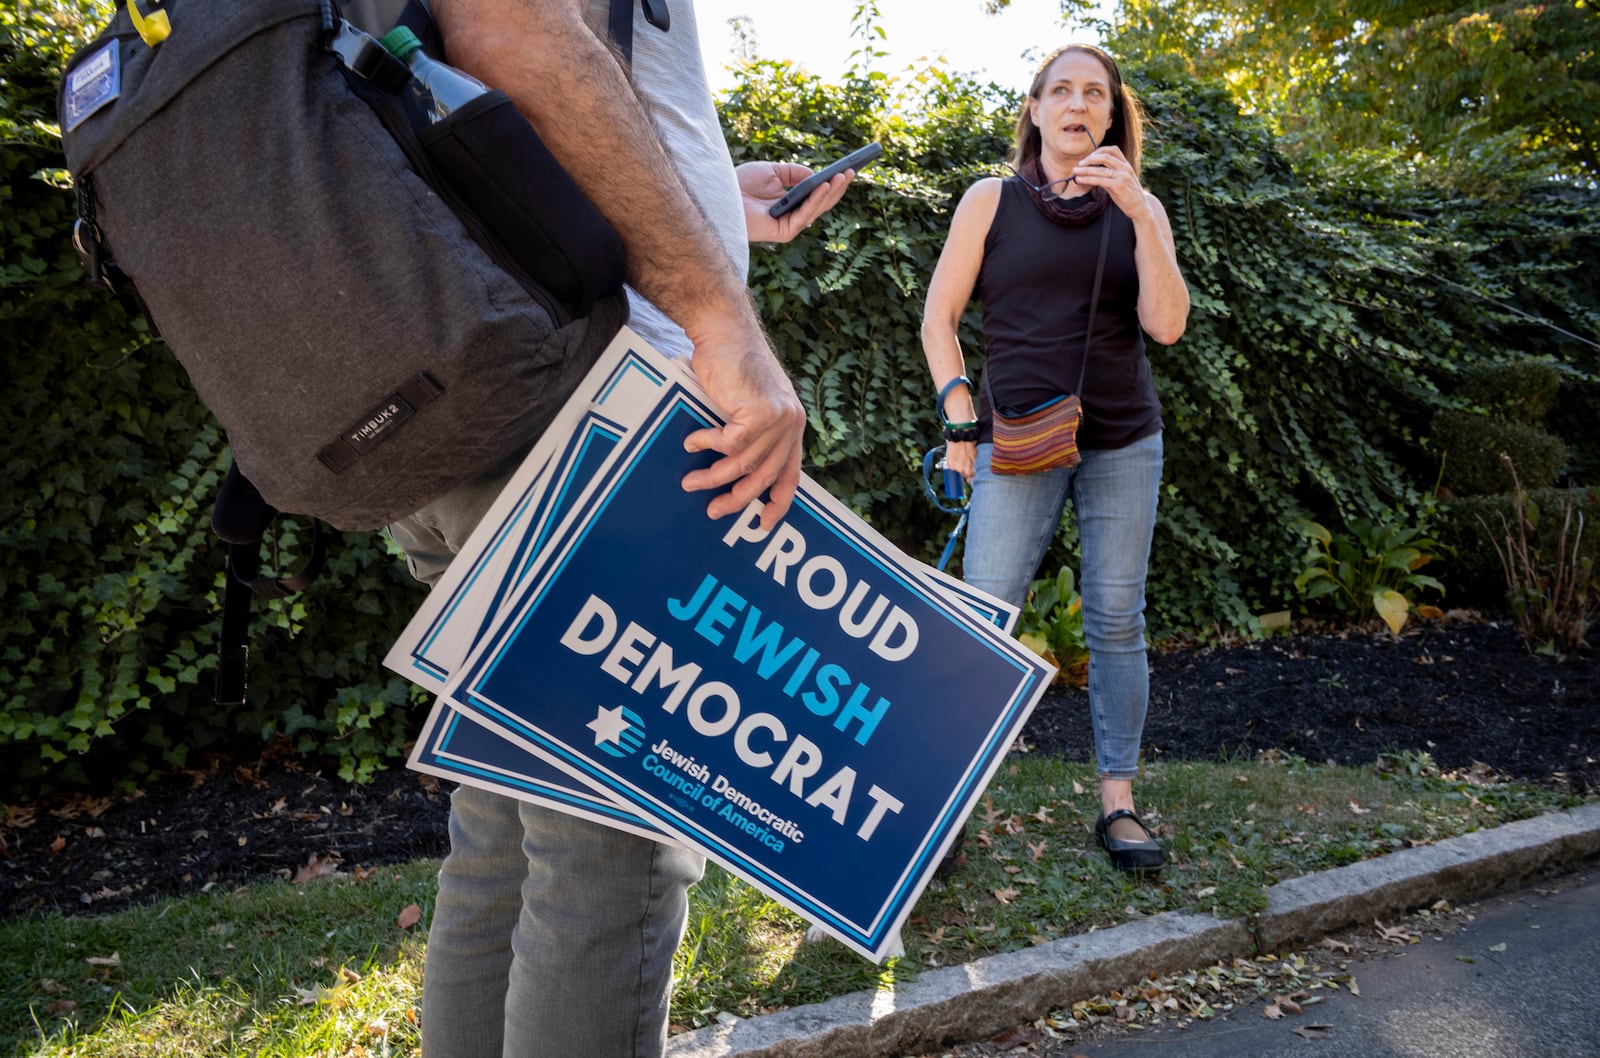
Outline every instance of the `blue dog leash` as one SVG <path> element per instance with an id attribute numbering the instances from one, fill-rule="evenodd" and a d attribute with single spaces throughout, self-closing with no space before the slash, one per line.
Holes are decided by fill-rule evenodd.
<path id="1" fill-rule="evenodd" d="M 923 476 L 924 491 L 930 502 L 943 513 L 959 515 L 959 519 L 946 544 L 936 567 L 943 572 L 954 552 L 956 544 L 968 521 L 969 503 L 964 476 L 947 467 L 943 458 L 947 445 L 937 445 L 924 455 Z M 971 387 L 971 382 L 963 375 L 951 380 L 941 389 L 936 398 L 936 413 L 943 428 L 951 426 L 943 410 L 944 399 L 956 385 L 965 384 Z M 942 496 L 934 487 L 933 473 L 936 466 L 943 472 Z"/>

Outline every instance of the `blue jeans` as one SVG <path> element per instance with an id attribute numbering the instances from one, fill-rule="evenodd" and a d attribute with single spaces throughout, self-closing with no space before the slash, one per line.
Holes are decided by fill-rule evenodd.
<path id="1" fill-rule="evenodd" d="M 1080 546 L 1079 588 L 1089 661 L 1089 700 L 1099 774 L 1105 778 L 1130 779 L 1137 775 L 1139 750 L 1148 702 L 1149 679 L 1144 638 L 1145 583 L 1162 471 L 1162 438 L 1159 432 L 1120 449 L 1082 451 L 1080 465 L 1031 475 L 996 475 L 991 469 L 992 444 L 978 445 L 964 559 L 965 581 L 1019 607 L 1025 603 L 1030 587 L 1070 498 L 1078 523 Z"/>
<path id="2" fill-rule="evenodd" d="M 450 850 L 442 866 L 425 956 L 421 1030 L 423 1058 L 506 1058 L 540 1055 L 592 1055 L 598 1058 L 660 1056 L 666 1044 L 673 958 L 687 922 L 687 889 L 703 875 L 704 858 L 680 846 L 647 839 L 488 791 L 461 785 L 452 796 L 449 824 Z M 389 528 L 405 552 L 414 577 L 432 585 L 495 498 L 508 474 L 473 481 Z"/>

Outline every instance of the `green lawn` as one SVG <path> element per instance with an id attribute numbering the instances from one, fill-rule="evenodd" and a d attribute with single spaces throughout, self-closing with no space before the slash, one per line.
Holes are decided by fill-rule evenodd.
<path id="1" fill-rule="evenodd" d="M 876 967 L 836 944 L 802 945 L 803 921 L 713 865 L 694 892 L 686 938 L 680 950 L 673 1018 L 678 1027 L 705 1025 L 721 1011 L 743 1016 L 915 978 L 917 972 L 1174 909 L 1236 917 L 1262 907 L 1265 888 L 1283 879 L 1568 806 L 1577 800 L 1536 788 L 1439 777 L 1424 755 L 1406 755 L 1383 770 L 1312 766 L 1299 761 L 1153 765 L 1138 785 L 1143 815 L 1164 834 L 1171 865 L 1158 881 L 1140 882 L 1114 872 L 1093 845 L 1089 830 L 1098 811 L 1091 767 L 1016 753 L 1005 762 L 969 823 L 968 862 L 945 883 L 929 887 L 903 931 L 907 955 Z M 344 873 L 297 886 L 276 879 L 96 918 L 45 916 L 0 923 L 0 1054 L 45 1056 L 182 1054 L 276 1056 L 413 1054 L 417 1044 L 416 1010 L 436 862 L 424 861 L 356 876 Z"/>

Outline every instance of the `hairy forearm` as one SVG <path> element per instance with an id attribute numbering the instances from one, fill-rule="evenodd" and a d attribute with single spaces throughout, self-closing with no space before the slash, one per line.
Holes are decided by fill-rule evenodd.
<path id="1" fill-rule="evenodd" d="M 454 64 L 508 94 L 583 191 L 618 231 L 627 250 L 629 283 L 687 330 L 692 338 L 732 316 L 754 322 L 744 284 L 681 181 L 616 57 L 582 20 L 582 5 L 571 0 L 435 0 L 434 6 Z"/>

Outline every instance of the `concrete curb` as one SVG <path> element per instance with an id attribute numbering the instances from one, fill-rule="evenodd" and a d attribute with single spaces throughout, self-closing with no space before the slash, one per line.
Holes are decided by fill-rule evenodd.
<path id="1" fill-rule="evenodd" d="M 981 1040 L 1056 1009 L 1124 985 L 1152 971 L 1161 974 L 1193 969 L 1255 950 L 1247 924 L 1172 911 L 1105 930 L 924 973 L 892 992 L 860 992 L 813 1005 L 681 1034 L 668 1041 L 666 1058 L 883 1058 L 938 1049 L 949 1041 Z M 1600 858 L 1600 804 L 1590 804 L 1280 883 L 1269 890 L 1267 907 L 1255 927 L 1269 948 L 1317 939 L 1334 931 L 1446 900 L 1461 902 L 1521 883 L 1539 874 Z"/>

